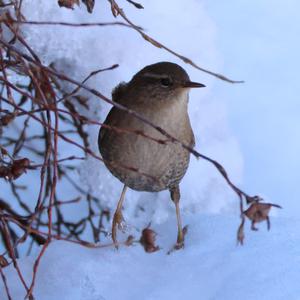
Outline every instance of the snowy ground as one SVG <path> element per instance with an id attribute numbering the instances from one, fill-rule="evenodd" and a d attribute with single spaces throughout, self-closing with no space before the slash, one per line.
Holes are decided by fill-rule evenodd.
<path id="1" fill-rule="evenodd" d="M 42 261 L 39 271 L 35 292 L 36 299 L 43 300 L 53 299 L 68 300 L 78 300 L 151 299 L 168 299 L 235 300 L 242 299 L 246 300 L 263 299 L 299 299 L 300 294 L 299 275 L 300 250 L 298 246 L 300 242 L 299 232 L 300 228 L 299 220 L 272 218 L 272 230 L 267 233 L 266 224 L 260 224 L 258 233 L 246 230 L 246 244 L 242 247 L 236 246 L 235 235 L 239 220 L 232 217 L 193 215 L 184 215 L 184 222 L 189 225 L 189 231 L 186 237 L 186 246 L 184 250 L 167 255 L 167 251 L 171 246 L 176 236 L 175 227 L 175 218 L 154 227 L 158 234 L 157 243 L 163 249 L 151 254 L 145 253 L 141 246 L 121 247 L 118 252 L 112 248 L 90 249 L 64 242 L 55 242 L 51 244 Z M 24 291 L 11 267 L 5 269 L 12 292 L 13 299 L 24 299 Z M 28 281 L 32 268 L 32 259 L 23 257 L 19 262 Z M 1 286 L 0 299 L 7 299 Z"/>

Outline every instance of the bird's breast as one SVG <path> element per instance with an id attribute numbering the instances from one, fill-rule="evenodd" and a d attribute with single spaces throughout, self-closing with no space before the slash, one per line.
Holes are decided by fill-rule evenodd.
<path id="1" fill-rule="evenodd" d="M 106 119 L 105 124 L 127 130 L 120 133 L 102 127 L 99 138 L 99 146 L 101 154 L 109 170 L 126 185 L 136 190 L 157 191 L 169 188 L 177 184 L 181 180 L 185 173 L 189 163 L 189 152 L 183 148 L 180 144 L 172 141 L 149 125 L 127 113 L 123 111 L 113 108 Z M 159 107 L 136 107 L 134 110 L 139 113 L 145 118 L 166 131 L 171 135 L 186 144 L 191 144 L 193 140 L 193 133 L 190 124 L 187 112 L 187 106 L 184 102 L 176 105 L 162 105 Z M 135 134 L 139 132 L 142 134 Z"/>

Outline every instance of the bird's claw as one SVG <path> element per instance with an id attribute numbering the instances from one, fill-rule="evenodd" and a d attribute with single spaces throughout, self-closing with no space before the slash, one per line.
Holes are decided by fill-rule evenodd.
<path id="1" fill-rule="evenodd" d="M 179 242 L 177 241 L 175 245 L 167 252 L 168 255 L 177 250 L 183 249 L 184 247 L 184 241 Z"/>
<path id="2" fill-rule="evenodd" d="M 181 234 L 178 236 L 176 244 L 169 250 L 167 254 L 171 254 L 173 251 L 183 249 L 184 247 L 184 242 L 185 236 L 187 232 L 188 228 L 188 225 L 186 225 L 182 230 Z"/>
<path id="3" fill-rule="evenodd" d="M 184 248 L 184 241 L 180 241 L 182 242 L 177 242 L 174 246 L 174 250 L 179 250 Z"/>

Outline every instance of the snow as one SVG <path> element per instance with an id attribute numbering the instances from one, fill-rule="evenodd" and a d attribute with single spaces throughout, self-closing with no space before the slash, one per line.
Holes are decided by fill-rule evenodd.
<path id="1" fill-rule="evenodd" d="M 278 0 L 266 0 L 254 2 L 250 0 L 240 1 L 204 1 L 206 9 L 215 23 L 218 40 L 217 48 L 221 52 L 224 59 L 223 72 L 237 78 L 246 80 L 244 85 L 229 86 L 219 83 L 215 86 L 213 94 L 226 102 L 228 110 L 228 121 L 238 140 L 244 159 L 244 188 L 253 193 L 263 193 L 268 195 L 272 201 L 279 202 L 285 207 L 281 215 L 297 217 L 299 209 L 298 193 L 300 160 L 298 158 L 300 150 L 300 144 L 297 138 L 300 126 L 299 112 L 300 108 L 299 99 L 300 87 L 297 80 L 300 66 L 299 58 L 300 44 L 296 38 L 300 33 L 299 15 L 300 3 L 296 0 L 291 0 L 286 2 Z"/>
<path id="2" fill-rule="evenodd" d="M 237 247 L 235 237 L 236 231 L 239 221 L 236 217 L 186 214 L 183 217 L 184 223 L 190 225 L 186 238 L 185 248 L 167 255 L 166 253 L 171 247 L 176 237 L 175 218 L 171 218 L 166 222 L 158 225 L 152 226 L 157 233 L 157 243 L 162 249 L 150 255 L 138 244 L 129 247 L 123 246 L 117 251 L 111 247 L 105 248 L 91 249 L 65 242 L 55 242 L 51 243 L 41 263 L 34 292 L 36 299 L 47 300 L 53 299 L 68 300 L 81 300 L 146 299 L 171 299 L 175 300 L 188 299 L 218 300 L 241 299 L 247 300 L 262 299 L 299 299 L 300 288 L 298 263 L 300 262 L 299 238 L 300 223 L 298 219 L 273 218 L 271 232 L 267 231 L 266 224 L 260 224 L 258 233 L 249 230 L 250 224 L 246 223 L 246 245 Z M 13 299 L 23 299 L 25 294 L 12 265 L 4 270 L 11 288 Z M 19 263 L 28 283 L 32 268 L 32 258 L 21 258 Z M 0 298 L 5 299 L 4 292 L 1 287 Z"/>

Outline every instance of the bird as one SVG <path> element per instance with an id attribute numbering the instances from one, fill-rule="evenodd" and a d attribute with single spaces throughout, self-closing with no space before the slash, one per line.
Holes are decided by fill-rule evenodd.
<path id="1" fill-rule="evenodd" d="M 171 199 L 175 204 L 177 224 L 177 239 L 173 249 L 181 249 L 184 245 L 184 236 L 179 206 L 180 196 L 180 183 L 188 168 L 190 159 L 190 151 L 177 142 L 167 140 L 162 133 L 128 112 L 113 105 L 99 131 L 98 142 L 99 150 L 104 163 L 108 170 L 124 184 L 113 218 L 111 235 L 114 245 L 118 249 L 117 230 L 124 220 L 122 213 L 122 209 L 127 187 L 137 191 L 158 192 L 169 189 Z M 165 131 L 178 140 L 191 148 L 195 147 L 195 140 L 188 113 L 189 89 L 194 88 L 203 88 L 204 84 L 191 81 L 186 71 L 177 64 L 165 61 L 149 65 L 137 72 L 128 83 L 122 82 L 112 90 L 112 100 L 124 106 L 129 110 L 133 111 Z M 155 140 L 166 140 L 165 143 L 160 143 Z M 118 128 L 123 130 L 113 130 L 111 128 Z M 143 135 L 135 134 L 142 131 Z"/>

